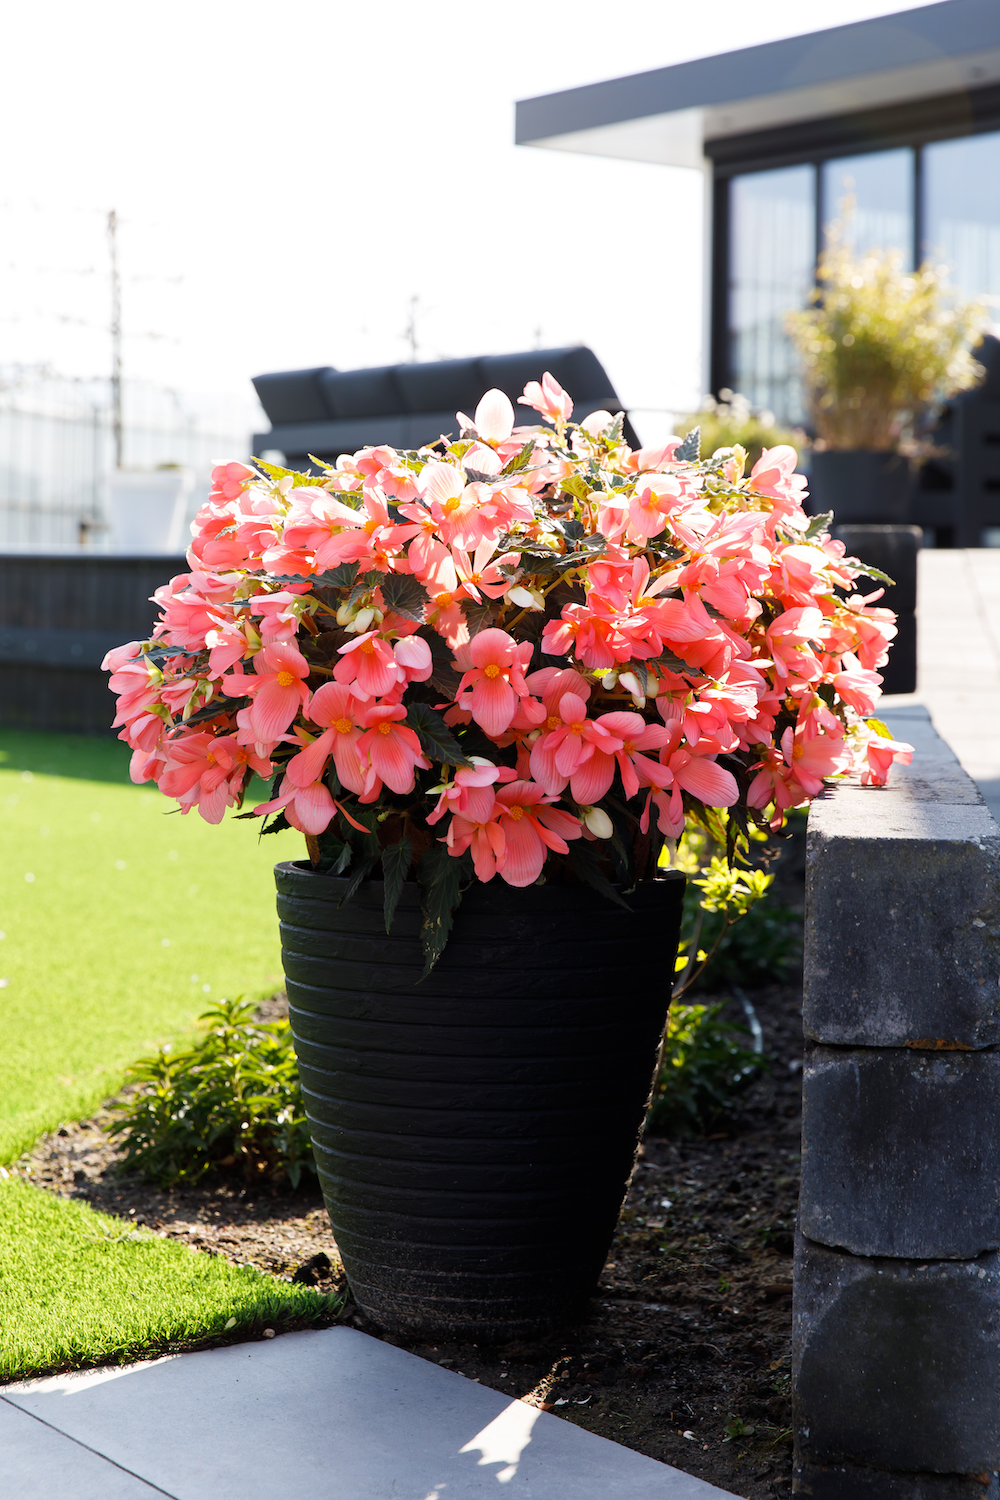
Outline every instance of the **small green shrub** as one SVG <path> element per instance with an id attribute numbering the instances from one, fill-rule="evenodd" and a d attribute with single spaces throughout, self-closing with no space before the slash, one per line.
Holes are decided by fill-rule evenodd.
<path id="1" fill-rule="evenodd" d="M 675 1002 L 670 1009 L 662 1062 L 646 1125 L 652 1134 L 692 1136 L 705 1133 L 731 1112 L 736 1096 L 767 1063 L 761 1055 L 745 1047 L 739 1038 L 748 1035 L 743 1028 L 722 1020 L 723 1005 L 686 1005 Z"/>
<path id="2" fill-rule="evenodd" d="M 738 444 L 747 451 L 746 472 L 750 472 L 764 450 L 786 444 L 795 447 L 800 453 L 809 446 L 809 439 L 801 428 L 790 429 L 778 423 L 772 412 L 754 410 L 745 396 L 723 388 L 719 400 L 706 396 L 699 411 L 681 418 L 676 425 L 678 435 L 685 436 L 696 427 L 700 428 L 701 454 L 708 457 L 721 448 L 732 448 Z"/>
<path id="3" fill-rule="evenodd" d="M 129 1074 L 141 1086 L 135 1095 L 117 1107 L 122 1115 L 108 1128 L 125 1146 L 123 1170 L 135 1170 L 161 1186 L 196 1183 L 210 1173 L 235 1173 L 248 1182 L 287 1182 L 297 1188 L 304 1169 L 315 1172 L 288 1020 L 261 1023 L 253 1020 L 254 1004 L 239 1000 L 222 1002 L 200 1018 L 209 1024 L 205 1035 L 188 1051 L 173 1053 L 165 1049 L 136 1063 Z"/>

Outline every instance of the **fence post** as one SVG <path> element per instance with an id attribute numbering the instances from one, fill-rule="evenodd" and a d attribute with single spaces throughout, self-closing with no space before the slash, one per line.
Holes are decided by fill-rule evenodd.
<path id="1" fill-rule="evenodd" d="M 894 733 L 917 747 L 912 768 L 897 768 L 887 789 L 845 785 L 826 791 L 811 810 L 807 853 L 802 1182 L 795 1261 L 793 1327 L 794 1490 L 821 1500 L 986 1500 L 997 1495 L 1000 1434 L 1000 832 L 976 788 L 919 707 L 889 715 Z"/>

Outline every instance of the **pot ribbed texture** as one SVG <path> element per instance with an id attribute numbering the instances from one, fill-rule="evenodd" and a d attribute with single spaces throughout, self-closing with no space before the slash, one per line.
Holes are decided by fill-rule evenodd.
<path id="1" fill-rule="evenodd" d="M 422 980 L 419 891 L 404 886 L 390 936 L 384 932 L 382 882 L 367 882 L 341 907 L 348 880 L 315 874 L 304 861 L 277 865 L 278 909 L 293 1036 L 321 1186 L 354 1298 L 384 1328 L 499 1339 L 535 1334 L 572 1316 L 594 1289 L 609 1247 L 632 1168 L 669 1001 L 685 883 L 678 871 L 636 888 L 627 913 L 586 887 L 473 885 L 463 897 L 446 950 L 429 976 Z"/>

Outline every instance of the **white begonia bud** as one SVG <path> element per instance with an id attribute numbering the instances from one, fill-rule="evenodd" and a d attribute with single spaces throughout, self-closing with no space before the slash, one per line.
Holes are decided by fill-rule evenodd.
<path id="1" fill-rule="evenodd" d="M 619 683 L 631 694 L 635 706 L 640 709 L 645 706 L 646 698 L 638 678 L 635 674 L 629 671 L 619 675 Z"/>
<path id="2" fill-rule="evenodd" d="M 533 595 L 527 588 L 518 585 L 509 589 L 506 597 L 514 604 L 523 608 L 532 609 L 536 607 Z"/>
<path id="3" fill-rule="evenodd" d="M 646 698 L 655 699 L 658 695 L 660 690 L 658 678 L 651 672 L 648 677 L 646 692 Z"/>
<path id="4" fill-rule="evenodd" d="M 344 603 L 338 608 L 336 616 L 337 623 L 343 628 L 347 628 L 354 616 L 354 606 Z"/>
<path id="5" fill-rule="evenodd" d="M 375 616 L 375 610 L 369 606 L 359 611 L 351 624 L 346 628 L 352 633 L 363 634 L 368 630 Z"/>
<path id="6" fill-rule="evenodd" d="M 618 679 L 618 675 L 617 670 L 612 669 L 603 675 L 601 680 L 602 686 L 606 691 L 610 691 L 617 685 Z"/>
<path id="7" fill-rule="evenodd" d="M 610 839 L 614 833 L 614 825 L 608 814 L 601 808 L 591 806 L 581 810 L 582 820 L 590 832 L 600 839 Z"/>

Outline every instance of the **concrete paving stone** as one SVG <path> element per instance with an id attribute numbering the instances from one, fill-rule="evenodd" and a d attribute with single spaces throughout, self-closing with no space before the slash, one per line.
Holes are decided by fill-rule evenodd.
<path id="1" fill-rule="evenodd" d="M 1000 1245 L 1000 1054 L 990 1050 L 977 1052 L 808 1047 L 803 1072 L 802 1176 L 798 1223 L 809 1239 L 859 1255 L 913 1258 L 973 1258 Z"/>
<path id="2" fill-rule="evenodd" d="M 726 1492 L 353 1329 L 334 1328 L 97 1372 L 84 1372 L 6 1387 L 5 1399 L 132 1471 L 177 1500 L 428 1500 L 635 1500 L 720 1500 Z"/>
<path id="3" fill-rule="evenodd" d="M 3 1399 L 0 1394 L 0 1495 L 5 1500 L 155 1500 L 162 1492 Z"/>
<path id="4" fill-rule="evenodd" d="M 860 1257 L 823 1247 L 798 1234 L 795 1254 L 792 1346 L 793 1402 L 798 1464 L 821 1467 L 844 1464 L 896 1473 L 956 1475 L 992 1474 L 1000 1465 L 1000 1290 L 1000 1258 L 995 1252 L 970 1261 L 923 1261 Z M 830 1499 L 845 1500 L 853 1493 L 826 1489 Z"/>

